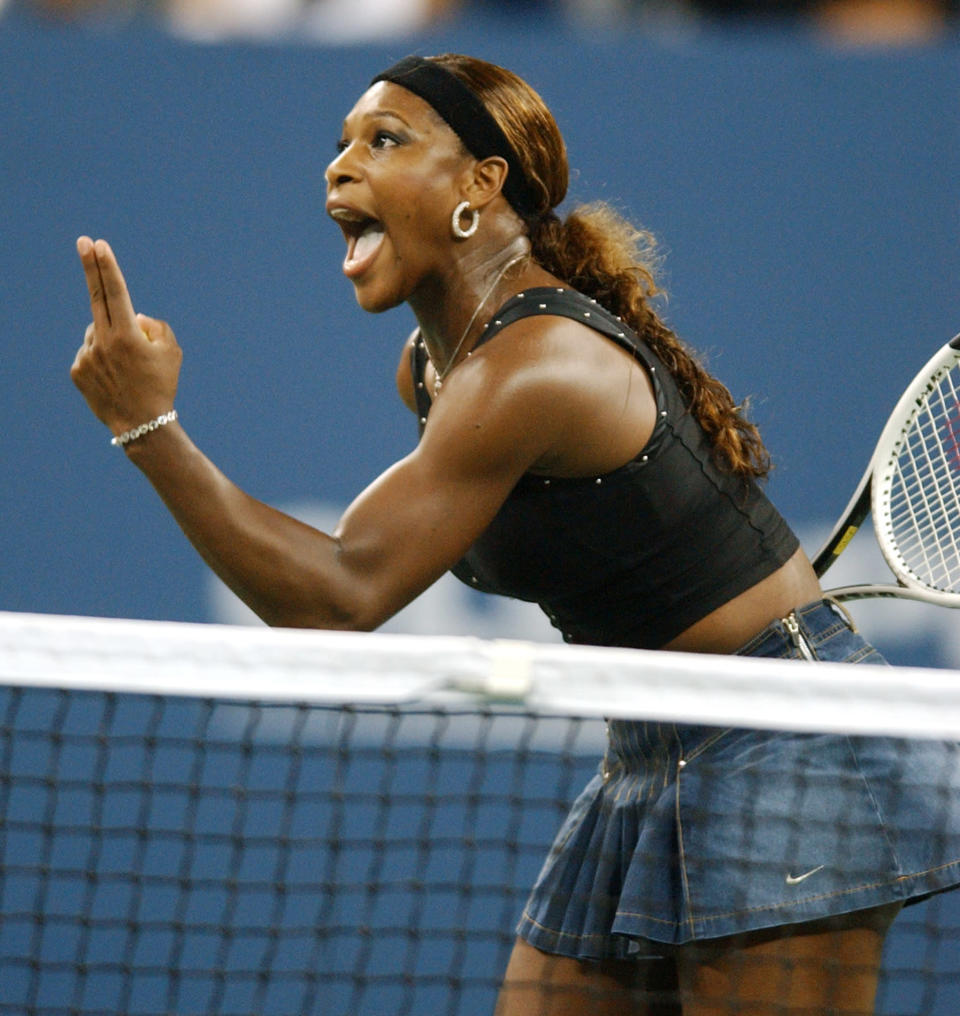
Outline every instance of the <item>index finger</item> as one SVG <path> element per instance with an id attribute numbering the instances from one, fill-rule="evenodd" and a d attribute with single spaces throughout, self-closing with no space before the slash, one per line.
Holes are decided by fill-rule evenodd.
<path id="1" fill-rule="evenodd" d="M 98 327 L 115 325 L 130 326 L 135 325 L 135 313 L 124 278 L 110 246 L 103 240 L 92 241 L 89 237 L 80 237 L 77 242 L 77 249 L 81 259 L 89 291 L 94 322 Z"/>

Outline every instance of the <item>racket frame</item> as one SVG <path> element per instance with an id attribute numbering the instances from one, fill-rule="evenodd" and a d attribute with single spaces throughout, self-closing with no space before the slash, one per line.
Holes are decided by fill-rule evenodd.
<path id="1" fill-rule="evenodd" d="M 898 585 L 864 584 L 839 587 L 827 591 L 826 595 L 838 600 L 849 600 L 879 597 L 898 597 L 960 608 L 960 593 L 934 589 L 911 573 L 896 551 L 891 532 L 887 498 L 902 439 L 925 404 L 927 395 L 960 359 L 960 333 L 937 351 L 918 373 L 899 399 L 882 430 L 870 460 L 847 506 L 813 560 L 814 572 L 821 578 L 846 548 L 861 526 L 868 513 L 872 512 L 876 537 L 886 563 L 897 579 Z"/>

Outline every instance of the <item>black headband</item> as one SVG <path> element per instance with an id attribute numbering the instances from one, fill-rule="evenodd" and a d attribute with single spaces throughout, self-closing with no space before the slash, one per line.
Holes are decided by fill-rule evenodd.
<path id="1" fill-rule="evenodd" d="M 455 75 L 437 63 L 421 57 L 408 56 L 372 79 L 371 86 L 380 81 L 387 81 L 401 86 L 427 102 L 458 136 L 470 153 L 479 160 L 493 155 L 501 157 L 508 163 L 508 173 L 503 189 L 504 195 L 513 208 L 524 217 L 536 213 L 525 175 L 514 150 L 499 125 L 475 93 Z"/>

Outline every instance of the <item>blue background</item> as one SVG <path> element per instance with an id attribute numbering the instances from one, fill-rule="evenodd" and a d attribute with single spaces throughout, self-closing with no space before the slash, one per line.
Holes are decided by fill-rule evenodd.
<path id="1" fill-rule="evenodd" d="M 812 552 L 846 501 L 896 395 L 929 355 L 960 328 L 957 165 L 960 160 L 957 40 L 917 49 L 848 53 L 828 48 L 801 34 L 699 32 L 687 37 L 603 33 L 587 39 L 559 26 L 472 18 L 431 37 L 384 46 L 331 49 L 296 44 L 208 47 L 183 44 L 139 24 L 112 34 L 46 28 L 11 14 L 0 25 L 0 401 L 2 407 L 0 609 L 182 620 L 250 620 L 203 567 L 140 476 L 114 449 L 70 382 L 68 369 L 90 314 L 73 243 L 80 232 L 106 236 L 118 252 L 138 309 L 170 320 L 186 353 L 178 410 L 191 435 L 231 477 L 254 495 L 318 521 L 328 520 L 414 441 L 414 423 L 395 397 L 393 379 L 399 347 L 413 320 L 403 308 L 375 318 L 361 313 L 340 273 L 343 240 L 323 215 L 324 173 L 344 115 L 373 73 L 410 51 L 465 50 L 512 67 L 542 91 L 566 135 L 574 171 L 571 200 L 610 199 L 660 238 L 666 253 L 667 318 L 741 397 L 749 395 L 778 466 L 768 489 Z M 894 662 L 960 666 L 956 614 L 934 608 L 884 604 L 855 611 Z M 392 627 L 550 638 L 542 619 L 446 585 L 404 613 Z M 855 541 L 835 578 L 883 576 L 866 534 Z M 893 965 L 916 963 L 908 925 L 891 951 Z M 44 800 L 27 796 L 21 805 L 30 818 Z M 56 774 L 56 762 L 40 761 L 37 770 Z"/>
<path id="2" fill-rule="evenodd" d="M 361 313 L 341 272 L 342 238 L 323 213 L 324 173 L 345 114 L 375 70 L 411 50 L 465 49 L 518 70 L 546 97 L 566 135 L 574 177 L 568 202 L 607 198 L 659 237 L 664 251 L 668 320 L 740 397 L 749 396 L 778 466 L 768 490 L 811 549 L 846 502 L 894 398 L 929 355 L 959 329 L 956 165 L 960 151 L 956 40 L 916 49 L 843 53 L 799 34 L 702 32 L 686 38 L 599 34 L 587 41 L 559 25 L 532 32 L 526 22 L 476 20 L 393 46 L 330 48 L 291 44 L 207 47 L 181 43 L 140 25 L 113 34 L 50 29 L 11 15 L 0 25 L 0 323 L 4 345 L 0 381 L 4 421 L 0 483 L 3 546 L 0 609 L 182 620 L 222 620 L 243 616 L 221 594 L 138 473 L 115 451 L 71 384 L 67 371 L 90 314 L 73 240 L 82 232 L 106 236 L 118 252 L 138 309 L 170 321 L 186 354 L 178 408 L 191 435 L 225 472 L 256 497 L 301 512 L 335 512 L 412 444 L 415 429 L 392 388 L 399 347 L 413 320 L 405 307 L 377 317 Z M 897 605 L 875 627 L 894 661 L 955 665 L 960 658 L 948 612 Z M 553 636 L 528 613 L 515 616 L 458 592 L 456 615 L 433 619 L 422 609 L 413 628 Z"/>

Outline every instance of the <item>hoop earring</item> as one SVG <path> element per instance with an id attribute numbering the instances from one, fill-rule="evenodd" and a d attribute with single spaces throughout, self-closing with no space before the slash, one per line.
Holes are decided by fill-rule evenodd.
<path id="1" fill-rule="evenodd" d="M 478 228 L 480 217 L 480 213 L 479 209 L 470 209 L 470 202 L 465 200 L 456 206 L 452 215 L 451 225 L 453 233 L 457 238 L 464 239 L 468 238 L 474 235 Z M 471 216 L 471 222 L 465 229 L 461 226 L 460 219 L 468 211 Z"/>

